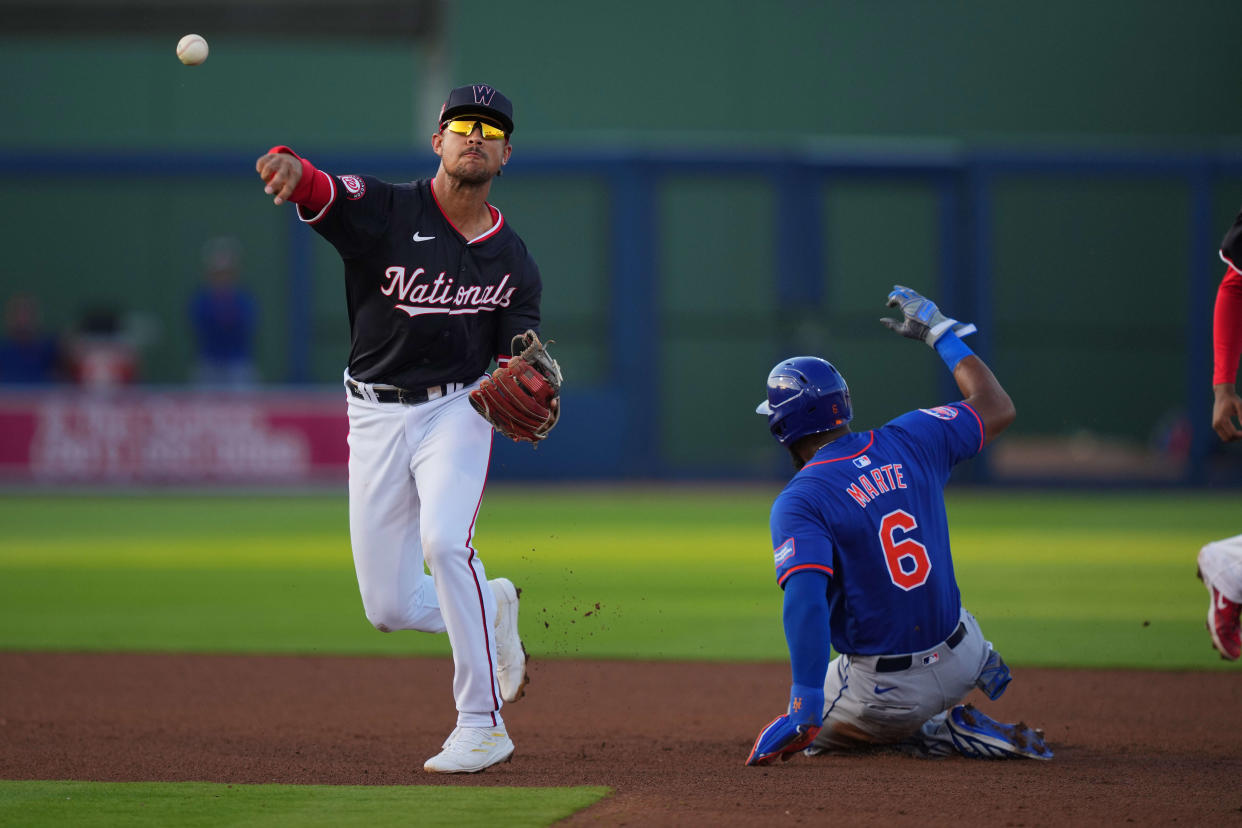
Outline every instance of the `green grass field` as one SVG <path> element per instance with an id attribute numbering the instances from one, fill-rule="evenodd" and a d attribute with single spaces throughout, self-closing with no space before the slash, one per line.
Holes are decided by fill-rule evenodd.
<path id="1" fill-rule="evenodd" d="M 169 496 L 0 496 L 0 649 L 348 654 L 448 654 L 444 636 L 377 633 L 362 616 L 350 555 L 343 496 Z M 474 540 L 490 576 L 506 575 L 523 587 L 522 630 L 528 649 L 540 658 L 782 660 L 786 657 L 766 517 L 776 488 L 492 489 L 485 501 Z M 958 578 L 965 602 L 1012 665 L 1234 670 L 1211 650 L 1203 625 L 1206 593 L 1194 576 L 1196 552 L 1205 542 L 1242 532 L 1236 493 L 1063 494 L 950 490 L 949 509 Z M 394 824 L 410 813 L 451 815 L 454 825 L 496 824 L 484 814 L 476 823 L 462 823 L 452 797 L 488 795 L 519 806 L 520 824 L 545 825 L 605 795 L 600 788 L 541 792 L 417 787 L 366 790 L 374 808 L 358 810 L 358 788 L 2 782 L 0 786 L 0 825 L 342 825 L 356 813 L 372 825 Z"/>
<path id="2" fill-rule="evenodd" d="M 466 825 L 536 828 L 555 822 L 600 799 L 608 790 L 594 786 L 565 789 L 494 787 L 453 788 L 257 785 L 198 783 L 160 784 L 156 783 L 0 782 L 0 826 L 73 826 L 77 828 L 166 828 L 212 828 L 258 826 L 266 828 L 385 828 L 412 825 L 449 828 Z"/>
<path id="3" fill-rule="evenodd" d="M 344 496 L 254 497 L 252 496 L 0 497 L 0 645 L 4 649 L 448 654 L 444 636 L 376 633 L 364 619 L 354 581 Z M 475 542 L 490 575 L 507 575 L 524 589 L 522 626 L 528 647 L 542 658 L 577 657 L 778 661 L 786 657 L 765 518 L 774 489 L 541 489 L 532 494 L 501 488 L 489 493 L 479 520 Z M 1194 577 L 1196 552 L 1203 543 L 1242 531 L 1236 494 L 986 494 L 951 491 L 949 505 L 957 571 L 965 603 L 1013 664 L 1226 669 L 1204 643 L 1204 589 Z"/>

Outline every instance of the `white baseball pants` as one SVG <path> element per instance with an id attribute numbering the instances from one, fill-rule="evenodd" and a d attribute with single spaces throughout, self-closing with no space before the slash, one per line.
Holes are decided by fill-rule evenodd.
<path id="1" fill-rule="evenodd" d="M 909 739 L 919 740 L 933 750 L 952 751 L 952 742 L 944 722 L 944 712 L 964 699 L 974 687 L 992 649 L 972 614 L 962 608 L 959 622 L 965 625 L 965 634 L 954 648 L 943 643 L 929 650 L 911 654 L 909 668 L 896 672 L 876 672 L 877 656 L 839 655 L 830 663 L 825 683 L 824 725 L 813 744 L 823 750 L 848 750 L 869 745 L 893 744 Z"/>
<path id="2" fill-rule="evenodd" d="M 448 634 L 455 668 L 453 689 L 460 727 L 492 727 L 501 724 L 502 698 L 495 674 L 496 644 L 493 633 L 496 605 L 481 562 L 471 543 L 487 475 L 492 443 L 492 427 L 469 406 L 468 394 L 478 383 L 419 405 L 374 402 L 347 394 L 349 425 L 349 504 L 351 541 L 357 578 L 366 617 L 379 631 L 410 630 Z"/>

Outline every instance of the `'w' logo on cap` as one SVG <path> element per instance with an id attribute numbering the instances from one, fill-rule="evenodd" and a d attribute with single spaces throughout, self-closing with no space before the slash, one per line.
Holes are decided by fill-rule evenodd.
<path id="1" fill-rule="evenodd" d="M 495 93 L 494 89 L 485 85 L 477 85 L 472 87 L 474 98 L 474 103 L 489 106 L 491 105 L 491 101 Z"/>

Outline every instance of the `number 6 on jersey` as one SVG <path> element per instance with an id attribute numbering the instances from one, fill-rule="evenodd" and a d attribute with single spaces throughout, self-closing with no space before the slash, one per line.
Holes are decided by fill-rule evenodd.
<path id="1" fill-rule="evenodd" d="M 918 527 L 916 517 L 901 509 L 889 513 L 882 519 L 878 535 L 883 550 L 892 583 L 907 592 L 922 585 L 928 580 L 931 569 L 931 563 L 925 546 L 912 538 L 897 539 L 897 532 L 908 533 Z M 910 572 L 903 565 L 903 559 L 909 559 Z"/>

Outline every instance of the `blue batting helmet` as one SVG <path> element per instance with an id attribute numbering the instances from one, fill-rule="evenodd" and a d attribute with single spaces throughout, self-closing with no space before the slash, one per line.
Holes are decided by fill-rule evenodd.
<path id="1" fill-rule="evenodd" d="M 844 378 L 831 363 L 818 357 L 800 356 L 782 361 L 773 368 L 767 379 L 767 399 L 757 407 L 756 412 L 767 416 L 770 431 L 781 444 L 788 446 L 802 437 L 831 430 L 847 423 L 853 418 L 849 390 Z"/>

